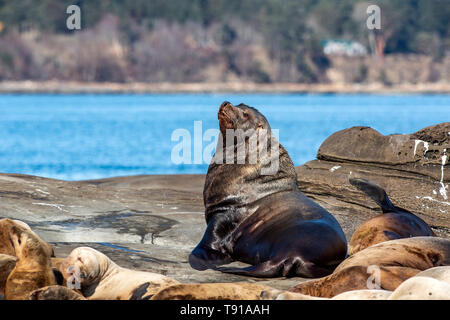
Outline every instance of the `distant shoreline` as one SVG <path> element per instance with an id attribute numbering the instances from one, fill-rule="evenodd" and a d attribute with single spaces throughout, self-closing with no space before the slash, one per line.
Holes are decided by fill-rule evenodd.
<path id="1" fill-rule="evenodd" d="M 6 81 L 0 82 L 0 93 L 58 93 L 65 94 L 88 93 L 96 94 L 107 93 L 327 93 L 346 94 L 351 93 L 388 94 L 450 94 L 450 83 L 445 83 L 441 82 L 435 83 L 405 84 L 387 86 L 380 83 L 360 84 L 347 84 L 341 83 L 319 84 L 279 83 L 264 84 L 247 82 L 243 83 L 236 82 L 214 83 L 118 83 L 96 82 L 88 83 L 84 82 L 62 81 Z"/>

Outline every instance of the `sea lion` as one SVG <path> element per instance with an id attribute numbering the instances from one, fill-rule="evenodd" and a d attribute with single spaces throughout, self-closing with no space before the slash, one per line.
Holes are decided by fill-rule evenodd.
<path id="1" fill-rule="evenodd" d="M 54 286 L 49 286 L 45 287 L 35 290 L 30 294 L 29 299 L 32 300 L 88 300 L 75 290 L 70 289 L 64 286 L 56 285 L 52 285 Z"/>
<path id="2" fill-rule="evenodd" d="M 236 283 L 214 283 L 192 284 L 178 284 L 167 287 L 161 290 L 152 297 L 151 300 L 261 300 L 261 293 L 264 291 L 272 290 L 273 288 L 263 285 L 252 283 L 238 282 Z"/>
<path id="3" fill-rule="evenodd" d="M 420 236 L 436 236 L 425 221 L 408 211 L 394 206 L 389 199 L 384 189 L 372 182 L 364 179 L 354 178 L 350 178 L 349 181 L 355 187 L 364 192 L 380 206 L 384 213 L 362 223 L 354 233 L 350 241 L 349 248 L 349 254 L 351 255 L 372 245 L 382 242 L 390 240 Z"/>
<path id="4" fill-rule="evenodd" d="M 385 290 L 354 290 L 342 293 L 331 298 L 323 298 L 306 295 L 299 293 L 284 291 L 275 290 L 271 291 L 266 289 L 261 295 L 264 300 L 387 300 L 393 292 Z"/>
<path id="5" fill-rule="evenodd" d="M 51 266 L 50 253 L 48 249 L 48 245 L 32 232 L 32 231 L 16 226 L 11 226 L 10 239 L 15 250 L 15 255 L 18 259 L 13 270 L 12 270 L 7 279 L 5 289 L 5 296 L 6 300 L 28 300 L 30 293 L 34 290 L 47 286 L 57 284 Z"/>
<path id="6" fill-rule="evenodd" d="M 450 284 L 444 281 L 441 281 L 433 278 L 427 277 L 421 277 L 417 276 L 409 279 L 402 283 L 390 296 L 387 300 L 450 300 Z"/>
<path id="7" fill-rule="evenodd" d="M 446 282 L 450 284 L 450 266 L 439 266 L 441 267 L 436 267 L 428 269 L 417 274 L 416 276 L 419 277 L 427 277 L 434 278 L 434 279 Z"/>
<path id="8" fill-rule="evenodd" d="M 31 229 L 28 224 L 19 220 L 15 220 L 7 218 L 2 218 L 0 221 L 0 254 L 15 255 L 15 250 L 10 240 L 10 231 L 13 226 L 27 230 L 37 236 Z M 54 255 L 53 249 L 49 243 L 45 243 L 46 249 L 53 258 Z"/>
<path id="9" fill-rule="evenodd" d="M 51 258 L 52 269 L 56 280 L 58 285 L 65 286 L 66 286 L 66 281 L 61 271 L 61 267 L 65 260 L 65 258 L 57 258 L 53 257 L 55 258 Z"/>
<path id="10" fill-rule="evenodd" d="M 392 240 L 380 243 L 360 251 L 343 261 L 330 276 L 301 283 L 289 290 L 307 295 L 330 298 L 346 291 L 368 289 L 368 285 L 378 285 L 380 289 L 393 291 L 406 280 L 416 275 L 421 271 L 438 266 L 450 266 L 450 239 L 434 237 L 414 237 L 404 239 Z"/>
<path id="11" fill-rule="evenodd" d="M 342 293 L 333 297 L 331 300 L 386 300 L 390 297 L 392 293 L 391 291 L 383 290 L 352 290 L 354 291 L 350 291 Z"/>
<path id="12" fill-rule="evenodd" d="M 3 254 L 0 254 L 0 300 L 4 300 L 4 292 L 7 278 L 15 266 L 17 259 L 17 257 Z"/>
<path id="13" fill-rule="evenodd" d="M 102 253 L 94 249 L 87 247 L 80 247 L 73 250 L 61 265 L 60 270 L 67 282 L 69 288 L 72 286 L 80 290 L 84 296 L 90 300 L 149 300 L 156 292 L 165 287 L 171 285 L 178 284 L 178 281 L 162 275 L 154 273 L 130 270 L 119 266 Z"/>
<path id="14" fill-rule="evenodd" d="M 236 106 L 224 101 L 220 106 L 218 114 L 220 133 L 215 155 L 208 169 L 203 192 L 207 227 L 203 237 L 189 257 L 190 265 L 196 270 L 214 269 L 224 272 L 259 277 L 293 276 L 312 277 L 324 276 L 331 273 L 339 262 L 345 258 L 347 251 L 347 245 L 344 233 L 336 219 L 323 208 L 307 197 L 298 189 L 296 173 L 292 162 L 287 152 L 272 134 L 270 126 L 265 117 L 255 109 L 243 104 Z M 245 268 L 234 268 L 218 267 L 233 261 L 241 261 L 252 265 Z M 222 163 L 224 154 L 228 160 L 230 153 L 233 161 Z M 245 160 L 239 150 L 249 150 L 244 154 Z M 277 165 L 279 170 L 271 170 Z"/>

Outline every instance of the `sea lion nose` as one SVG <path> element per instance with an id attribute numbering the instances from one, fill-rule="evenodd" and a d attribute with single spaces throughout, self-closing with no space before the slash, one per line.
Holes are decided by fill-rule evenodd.
<path id="1" fill-rule="evenodd" d="M 232 105 L 230 102 L 226 101 L 225 101 L 220 105 L 219 112 L 223 110 L 223 109 L 227 107 L 231 107 Z"/>

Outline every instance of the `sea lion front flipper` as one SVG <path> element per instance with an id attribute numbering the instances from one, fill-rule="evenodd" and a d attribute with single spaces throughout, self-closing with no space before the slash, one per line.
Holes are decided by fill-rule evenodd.
<path id="1" fill-rule="evenodd" d="M 357 178 L 349 178 L 349 182 L 354 186 L 365 193 L 381 207 L 383 213 L 390 212 L 397 212 L 398 210 L 391 202 L 388 197 L 384 189 L 379 186 L 373 182 L 365 179 Z"/>

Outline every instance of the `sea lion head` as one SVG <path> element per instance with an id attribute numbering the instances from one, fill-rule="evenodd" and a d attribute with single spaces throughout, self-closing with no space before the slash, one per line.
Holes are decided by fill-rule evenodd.
<path id="1" fill-rule="evenodd" d="M 15 255 L 15 249 L 12 242 L 9 240 L 10 238 L 11 231 L 13 227 L 17 228 L 21 230 L 26 230 L 33 234 L 39 238 L 31 229 L 29 225 L 24 222 L 19 220 L 15 220 L 7 218 L 2 218 L 4 219 L 0 219 L 0 254 Z M 54 255 L 54 251 L 50 244 L 45 242 L 46 249 L 52 258 Z"/>
<path id="2" fill-rule="evenodd" d="M 243 131 L 252 130 L 265 129 L 270 132 L 270 126 L 266 118 L 256 109 L 252 107 L 246 105 L 242 103 L 236 106 L 225 100 L 219 107 L 218 116 L 220 131 L 225 135 L 227 129 L 234 129 L 232 130 L 242 129 Z"/>
<path id="3" fill-rule="evenodd" d="M 35 233 L 20 226 L 15 225 L 11 227 L 10 234 L 10 241 L 15 251 L 15 253 L 19 261 L 35 261 L 42 264 L 48 264 L 50 260 L 51 252 L 47 243 L 40 239 Z"/>
<path id="4" fill-rule="evenodd" d="M 67 282 L 74 285 L 77 280 L 82 287 L 85 287 L 101 280 L 103 273 L 107 270 L 110 261 L 106 256 L 94 249 L 87 247 L 80 247 L 75 249 L 74 249 L 61 265 L 60 270 Z"/>

